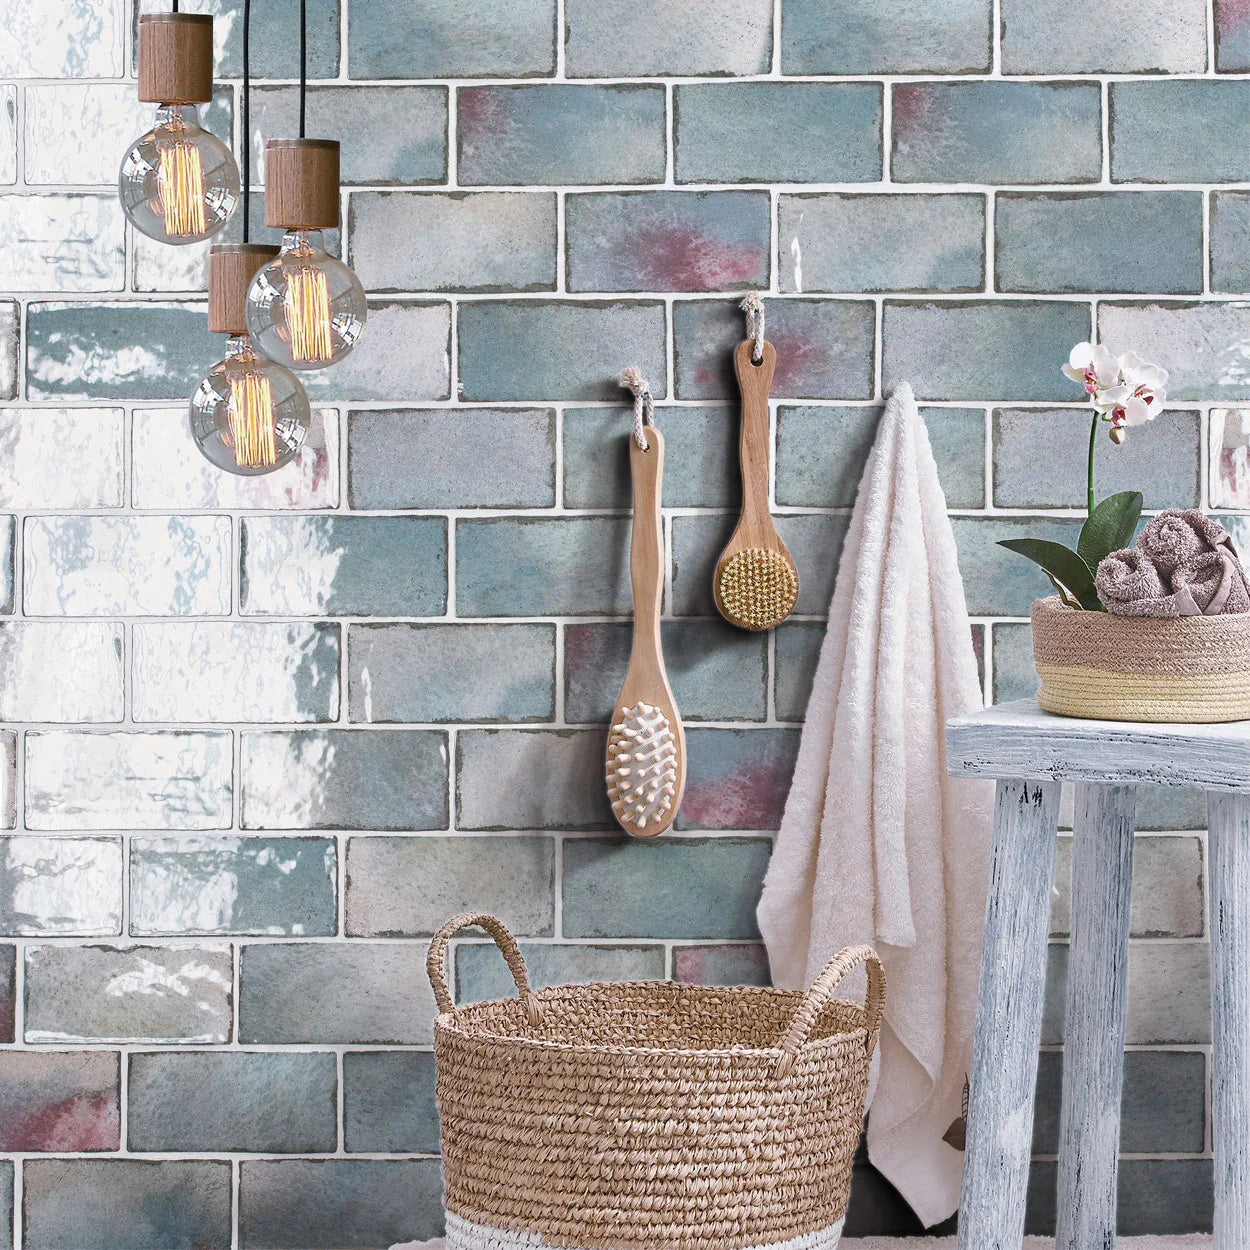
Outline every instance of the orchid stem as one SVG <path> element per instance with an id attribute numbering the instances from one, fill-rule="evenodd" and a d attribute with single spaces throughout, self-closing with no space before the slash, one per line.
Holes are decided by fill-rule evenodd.
<path id="1" fill-rule="evenodd" d="M 1099 423 L 1099 414 L 1096 409 L 1092 418 L 1089 442 L 1087 476 L 1087 513 L 1091 515 L 1095 507 L 1095 464 L 1096 440 Z"/>

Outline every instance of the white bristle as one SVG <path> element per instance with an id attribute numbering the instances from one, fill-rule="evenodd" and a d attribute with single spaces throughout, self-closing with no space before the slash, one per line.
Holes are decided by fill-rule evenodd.
<path id="1" fill-rule="evenodd" d="M 632 707 L 619 709 L 619 718 L 612 728 L 609 739 L 607 776 L 609 797 L 617 819 L 645 828 L 656 824 L 671 807 L 676 786 L 677 770 L 676 741 L 668 721 L 661 710 L 640 701 Z"/>

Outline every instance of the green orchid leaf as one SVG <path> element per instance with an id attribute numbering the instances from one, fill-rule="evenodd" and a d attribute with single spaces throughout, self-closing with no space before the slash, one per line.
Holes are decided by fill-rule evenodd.
<path id="1" fill-rule="evenodd" d="M 1077 552 L 1092 574 L 1096 573 L 1099 564 L 1111 553 L 1127 547 L 1132 543 L 1144 502 L 1143 495 L 1135 490 L 1109 496 L 1094 508 L 1082 528 L 1078 541 Z"/>
<path id="2" fill-rule="evenodd" d="M 1059 543 L 1041 539 L 1021 538 L 1000 541 L 999 545 L 1024 556 L 1040 566 L 1067 602 L 1071 600 L 1085 610 L 1102 611 L 1091 571 L 1077 553 Z"/>

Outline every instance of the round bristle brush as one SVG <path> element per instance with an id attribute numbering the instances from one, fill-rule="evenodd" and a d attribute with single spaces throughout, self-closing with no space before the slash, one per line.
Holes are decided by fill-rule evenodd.
<path id="1" fill-rule="evenodd" d="M 733 625 L 755 632 L 779 625 L 795 608 L 800 583 L 794 561 L 774 526 L 769 507 L 769 424 L 768 399 L 777 356 L 771 343 L 747 339 L 735 351 L 735 369 L 741 394 L 740 467 L 742 486 L 742 503 L 739 521 L 715 568 L 713 591 L 717 610 Z"/>
<path id="2" fill-rule="evenodd" d="M 651 838 L 668 831 L 677 816 L 685 785 L 686 755 L 684 731 L 667 677 L 662 654 L 660 619 L 664 569 L 660 511 L 664 452 L 663 438 L 651 423 L 651 396 L 635 370 L 622 375 L 622 383 L 636 392 L 635 434 L 630 440 L 630 461 L 633 492 L 633 515 L 630 568 L 634 608 L 633 636 L 628 669 L 614 709 L 605 758 L 605 779 L 612 810 L 621 828 L 634 837 Z"/>

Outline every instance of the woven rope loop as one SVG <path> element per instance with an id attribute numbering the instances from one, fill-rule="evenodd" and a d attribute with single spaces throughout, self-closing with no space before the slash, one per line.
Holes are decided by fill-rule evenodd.
<path id="1" fill-rule="evenodd" d="M 649 445 L 644 432 L 644 426 L 654 426 L 654 401 L 647 383 L 637 367 L 628 367 L 619 376 L 619 384 L 634 395 L 634 414 L 633 437 L 640 450 L 645 451 L 649 450 Z"/>
<path id="2" fill-rule="evenodd" d="M 739 308 L 745 312 L 747 337 L 753 340 L 752 363 L 758 366 L 762 363 L 765 325 L 764 305 L 758 292 L 751 292 L 741 301 Z"/>
<path id="3" fill-rule="evenodd" d="M 829 962 L 808 990 L 781 1042 L 782 1054 L 777 1063 L 775 1074 L 779 1080 L 788 1076 L 819 1015 L 831 998 L 834 990 L 850 972 L 862 965 L 867 970 L 867 989 L 865 1004 L 868 1025 L 866 1049 L 869 1058 L 873 1052 L 884 1007 L 885 991 L 885 976 L 881 961 L 871 946 L 847 946 Z"/>
<path id="4" fill-rule="evenodd" d="M 456 1007 L 446 979 L 445 953 L 448 942 L 455 934 L 463 929 L 475 926 L 482 928 L 491 936 L 500 950 L 513 977 L 527 1022 L 535 1027 L 541 1023 L 543 1015 L 541 1003 L 530 987 L 525 964 L 516 940 L 503 923 L 493 916 L 485 913 L 467 913 L 455 917 L 442 926 L 432 939 L 427 954 L 427 973 L 440 1013 L 454 1012 Z"/>

